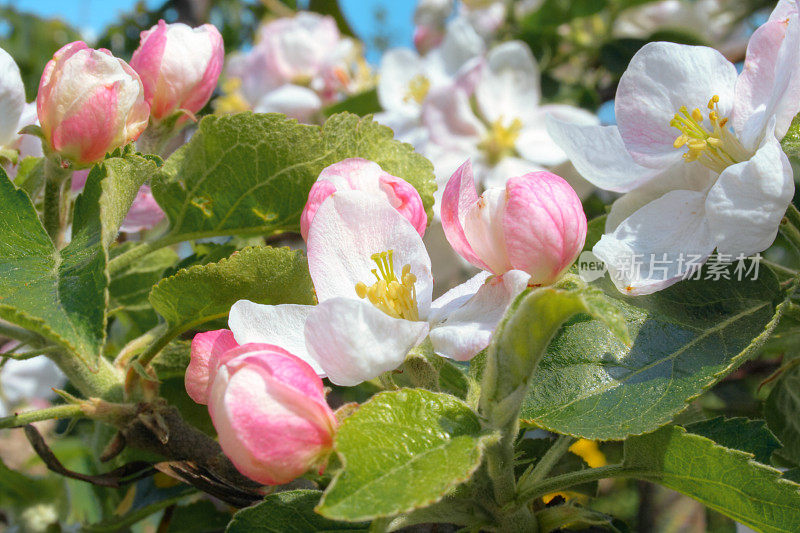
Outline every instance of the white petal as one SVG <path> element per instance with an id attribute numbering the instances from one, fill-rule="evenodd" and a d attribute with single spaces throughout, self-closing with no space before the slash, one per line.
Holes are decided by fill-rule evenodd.
<path id="1" fill-rule="evenodd" d="M 16 138 L 19 122 L 25 106 L 25 92 L 19 69 L 11 56 L 4 50 L 0 48 L 0 147 L 10 145 Z"/>
<path id="2" fill-rule="evenodd" d="M 647 44 L 636 53 L 620 81 L 615 101 L 618 127 L 627 148 L 636 162 L 649 167 L 662 169 L 671 164 L 681 163 L 683 150 L 674 149 L 673 142 L 681 133 L 669 124 L 682 105 L 690 111 L 698 107 L 706 115 L 708 101 L 715 95 L 720 96 L 719 109 L 721 118 L 731 115 L 734 99 L 734 86 L 737 75 L 735 67 L 721 54 L 712 48 L 663 42 L 655 42 Z"/>
<path id="3" fill-rule="evenodd" d="M 475 288 L 475 277 L 465 283 L 466 288 L 456 287 L 450 291 L 461 295 L 451 300 L 441 309 L 445 317 L 437 324 L 432 324 L 430 338 L 437 354 L 457 360 L 464 361 L 469 360 L 489 344 L 493 333 L 511 301 L 526 288 L 530 276 L 523 271 L 512 270 L 499 277 L 493 277 L 484 283 L 470 296 L 465 289 Z"/>
<path id="4" fill-rule="evenodd" d="M 528 46 L 521 41 L 511 41 L 495 47 L 487 55 L 487 63 L 476 86 L 476 97 L 479 108 L 484 118 L 490 123 L 499 120 L 509 123 L 516 118 L 524 119 L 531 117 L 540 99 L 539 78 L 538 67 Z"/>
<path id="5" fill-rule="evenodd" d="M 546 170 L 539 165 L 531 161 L 515 157 L 505 157 L 497 164 L 489 168 L 484 168 L 480 160 L 476 161 L 475 169 L 476 179 L 481 182 L 486 189 L 497 187 L 505 187 L 506 183 L 510 178 L 524 175 L 531 172 Z"/>
<path id="6" fill-rule="evenodd" d="M 506 248 L 504 219 L 507 200 L 507 193 L 505 188 L 492 188 L 485 191 L 477 202 L 471 205 L 463 216 L 463 229 L 466 239 L 476 256 L 494 272 L 499 274 L 512 269 Z"/>
<path id="7" fill-rule="evenodd" d="M 300 121 L 309 121 L 311 117 L 321 109 L 322 105 L 321 101 L 318 95 L 310 89 L 294 85 L 288 84 L 277 88 L 265 94 L 255 107 L 254 111 L 260 113 L 276 112 L 285 114 Z"/>
<path id="8" fill-rule="evenodd" d="M 606 263 L 614 283 L 621 292 L 631 295 L 649 294 L 665 288 L 679 281 L 690 269 L 690 265 L 703 263 L 715 246 L 705 214 L 705 194 L 694 191 L 675 190 L 648 204 L 628 218 L 611 234 L 605 234 L 592 250 L 594 254 Z"/>
<path id="9" fill-rule="evenodd" d="M 429 323 L 436 324 L 442 321 L 451 313 L 466 303 L 480 288 L 492 274 L 486 271 L 481 271 L 465 282 L 454 287 L 438 298 L 431 305 L 431 311 L 428 318 Z"/>
<path id="10" fill-rule="evenodd" d="M 547 117 L 546 122 L 548 133 L 567 155 L 581 176 L 599 188 L 616 192 L 628 192 L 658 175 L 661 171 L 639 165 L 631 157 L 616 126 L 578 125 L 561 121 L 553 117 Z"/>
<path id="11" fill-rule="evenodd" d="M 454 76 L 459 69 L 466 63 L 477 56 L 483 54 L 485 46 L 483 40 L 466 20 L 458 18 L 449 23 L 445 35 L 440 48 L 442 69 L 450 77 Z"/>
<path id="12" fill-rule="evenodd" d="M 234 304 L 230 310 L 228 324 L 238 344 L 257 343 L 271 344 L 282 348 L 308 363 L 320 376 L 325 376 L 318 362 L 310 355 L 305 343 L 304 328 L 305 322 L 313 306 L 292 304 L 272 305 L 259 304 L 246 300 L 240 300 Z"/>
<path id="13" fill-rule="evenodd" d="M 422 117 L 423 123 L 430 133 L 431 141 L 449 150 L 458 150 L 476 153 L 478 144 L 486 134 L 486 128 L 472 110 L 469 94 L 465 91 L 456 86 L 445 86 L 432 91 L 423 106 Z"/>
<path id="14" fill-rule="evenodd" d="M 605 228 L 606 232 L 612 232 L 618 227 L 620 223 L 641 208 L 672 190 L 688 190 L 702 192 L 707 191 L 717 178 L 717 174 L 699 163 L 694 162 L 670 167 L 655 178 L 617 199 L 613 204 L 606 220 Z"/>
<path id="15" fill-rule="evenodd" d="M 386 201 L 358 191 L 340 191 L 333 194 L 320 205 L 310 227 L 307 242 L 309 269 L 319 301 L 341 296 L 351 298 L 358 298 L 354 287 L 359 281 L 370 285 L 377 280 L 371 271 L 377 267 L 371 256 L 376 253 L 393 250 L 395 272 L 399 274 L 404 265 L 409 264 L 412 272 L 417 278 L 416 286 L 418 307 L 421 316 L 426 316 L 430 307 L 433 284 L 430 259 L 420 235 L 409 222 Z"/>
<path id="16" fill-rule="evenodd" d="M 407 353 L 427 335 L 428 323 L 396 319 L 387 315 L 368 302 L 349 298 L 334 298 L 323 302 L 313 308 L 306 322 L 305 331 L 306 344 L 334 384 L 346 386 L 353 386 L 396 368 L 403 362 Z"/>
<path id="17" fill-rule="evenodd" d="M 595 115 L 579 108 L 565 105 L 547 105 L 541 107 L 533 117 L 526 122 L 515 144 L 518 153 L 524 158 L 532 162 L 551 167 L 565 163 L 569 157 L 548 132 L 545 117 L 551 116 L 558 120 L 574 124 L 589 126 L 599 126 L 599 121 Z"/>
<path id="18" fill-rule="evenodd" d="M 408 98 L 409 84 L 415 76 L 425 75 L 424 65 L 420 57 L 411 50 L 398 48 L 387 51 L 381 59 L 380 74 L 377 90 L 380 103 L 384 111 L 398 111 L 409 115 L 419 114 L 420 106 L 413 98 Z"/>
<path id="19" fill-rule="evenodd" d="M 794 184 L 791 165 L 775 137 L 771 135 L 753 157 L 748 161 L 728 167 L 720 176 L 707 195 L 706 208 L 712 234 L 718 242 L 718 253 L 736 255 L 740 254 L 750 255 L 764 250 L 770 246 L 776 237 L 778 226 L 794 194 Z"/>

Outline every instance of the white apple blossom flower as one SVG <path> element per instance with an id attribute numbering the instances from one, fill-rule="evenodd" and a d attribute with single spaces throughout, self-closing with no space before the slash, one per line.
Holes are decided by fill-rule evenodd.
<path id="1" fill-rule="evenodd" d="M 567 159 L 566 154 L 550 137 L 545 128 L 544 116 L 548 115 L 583 124 L 593 125 L 598 123 L 597 117 L 587 111 L 567 105 L 539 105 L 541 96 L 538 67 L 527 45 L 518 41 L 511 41 L 495 47 L 488 54 L 485 65 L 478 72 L 473 94 L 462 84 L 443 87 L 433 92 L 425 103 L 423 110 L 423 121 L 431 138 L 424 152 L 433 162 L 441 190 L 452 173 L 466 160 L 471 158 L 476 179 L 485 187 L 502 187 L 509 177 L 563 164 Z"/>
<path id="2" fill-rule="evenodd" d="M 771 245 L 794 191 L 791 166 L 779 143 L 800 107 L 800 26 L 795 1 L 779 4 L 779 10 L 788 6 L 792 9 L 772 18 L 752 35 L 742 74 L 737 76 L 736 68 L 715 49 L 661 42 L 648 44 L 635 55 L 622 78 L 615 98 L 618 127 L 584 126 L 549 119 L 549 131 L 569 155 L 578 171 L 597 187 L 626 194 L 613 205 L 606 224 L 606 232 L 592 251 L 607 264 L 618 289 L 629 294 L 649 294 L 677 282 L 688 272 L 680 257 L 695 256 L 705 260 L 716 248 L 719 253 L 736 257 L 762 251 Z"/>
<path id="3" fill-rule="evenodd" d="M 319 302 L 317 306 L 291 305 L 262 305 L 244 300 L 237 302 L 230 311 L 229 326 L 239 344 L 255 342 L 276 344 L 305 360 L 319 373 L 337 384 L 349 386 L 374 378 L 401 365 L 409 351 L 424 340 L 432 331 L 442 330 L 431 338 L 435 351 L 441 355 L 465 361 L 487 346 L 493 331 L 511 300 L 526 286 L 529 275 L 518 271 L 490 279 L 488 273 L 481 273 L 434 301 L 430 259 L 418 231 L 390 203 L 360 191 L 346 190 L 332 193 L 316 211 L 307 240 L 309 269 Z"/>
<path id="4" fill-rule="evenodd" d="M 25 104 L 25 92 L 19 69 L 11 56 L 4 50 L 0 48 L 0 149 L 15 150 L 19 152 L 19 159 L 29 156 L 38 157 L 42 155 L 41 141 L 37 137 L 30 135 L 18 135 L 19 131 L 26 126 L 37 123 L 36 108 L 35 103 Z M 12 177 L 16 174 L 16 166 L 7 165 L 5 169 Z"/>
<path id="5" fill-rule="evenodd" d="M 393 129 L 397 139 L 413 144 L 418 151 L 423 151 L 429 135 L 421 122 L 422 107 L 429 95 L 438 88 L 447 87 L 454 83 L 469 84 L 470 75 L 479 65 L 479 61 L 485 50 L 483 41 L 466 21 L 458 19 L 450 23 L 441 45 L 422 57 L 412 50 L 399 48 L 387 51 L 383 56 L 380 68 L 380 77 L 377 88 L 379 100 L 384 111 L 375 115 L 375 120 Z"/>

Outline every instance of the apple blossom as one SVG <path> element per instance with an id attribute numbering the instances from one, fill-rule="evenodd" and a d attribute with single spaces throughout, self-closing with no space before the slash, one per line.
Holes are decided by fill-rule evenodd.
<path id="1" fill-rule="evenodd" d="M 608 265 L 617 288 L 629 294 L 647 294 L 665 288 L 691 272 L 684 272 L 680 258 L 690 256 L 704 260 L 714 251 L 735 257 L 750 255 L 770 247 L 794 191 L 791 166 L 779 143 L 800 107 L 800 22 L 796 7 L 762 25 L 751 38 L 743 72 L 737 77 L 736 68 L 714 49 L 661 42 L 650 43 L 637 52 L 621 80 L 616 99 L 617 127 L 584 126 L 549 120 L 549 129 L 584 177 L 599 187 L 626 194 L 615 203 L 607 220 L 606 233 L 592 251 Z M 785 2 L 778 9 L 797 4 Z"/>
<path id="2" fill-rule="evenodd" d="M 319 302 L 317 306 L 289 305 L 262 305 L 244 300 L 235 303 L 229 314 L 229 325 L 238 343 L 263 342 L 286 346 L 336 384 L 350 386 L 376 377 L 401 365 L 410 350 L 424 340 L 430 332 L 435 353 L 460 360 L 468 360 L 488 345 L 492 333 L 508 304 L 526 285 L 528 275 L 522 279 L 514 275 L 487 281 L 488 274 L 481 273 L 432 302 L 433 282 L 428 254 L 417 229 L 385 199 L 359 191 L 341 190 L 329 195 L 317 209 L 309 230 L 307 241 L 309 270 Z"/>
<path id="3" fill-rule="evenodd" d="M 130 65 L 140 76 L 144 89 L 145 99 L 150 106 L 150 112 L 152 120 L 161 120 L 180 110 L 196 113 L 206 104 L 216 86 L 224 61 L 224 47 L 220 33 L 213 25 L 207 24 L 194 28 L 181 23 L 167 24 L 161 19 L 157 25 L 142 33 L 139 47 L 134 51 Z"/>
<path id="4" fill-rule="evenodd" d="M 186 373 L 186 390 L 197 403 L 208 405 L 210 415 L 219 437 L 220 446 L 239 471 L 260 483 L 275 485 L 289 482 L 312 468 L 323 469 L 331 448 L 338 423 L 326 401 L 322 381 L 310 366 L 281 347 L 265 344 L 236 345 L 230 330 L 220 330 L 197 334 L 192 342 L 191 361 Z"/>
<path id="5" fill-rule="evenodd" d="M 528 285 L 550 285 L 556 281 L 578 256 L 585 242 L 587 223 L 580 200 L 572 188 L 563 178 L 548 172 L 536 172 L 510 178 L 504 187 L 489 188 L 478 198 L 472 174 L 471 165 L 468 160 L 452 176 L 445 189 L 441 213 L 443 227 L 448 241 L 463 258 L 477 267 L 501 276 L 512 270 L 524 271 L 530 277 Z"/>
<path id="6" fill-rule="evenodd" d="M 427 132 L 421 121 L 423 104 L 432 92 L 441 87 L 448 87 L 454 83 L 471 87 L 472 78 L 484 52 L 484 43 L 471 26 L 462 19 L 457 19 L 448 25 L 441 45 L 423 57 L 411 50 L 400 48 L 387 51 L 382 57 L 377 91 L 379 100 L 384 111 L 375 115 L 375 120 L 392 128 L 396 138 L 413 144 L 418 151 L 423 151 L 427 138 Z"/>
<path id="7" fill-rule="evenodd" d="M 93 50 L 83 42 L 77 41 L 66 45 L 56 52 L 53 58 L 46 66 L 42 76 L 37 97 L 37 111 L 45 141 L 51 150 L 79 165 L 86 165 L 100 160 L 108 152 L 135 140 L 147 126 L 150 108 L 144 99 L 144 91 L 139 76 L 127 63 L 113 56 L 105 49 Z"/>
<path id="8" fill-rule="evenodd" d="M 595 116 L 581 109 L 565 105 L 538 105 L 540 98 L 539 73 L 535 60 L 526 44 L 518 41 L 510 41 L 495 47 L 488 54 L 485 65 L 479 72 L 474 92 L 475 102 L 473 107 L 473 93 L 461 85 L 440 88 L 430 95 L 423 108 L 422 119 L 429 132 L 430 142 L 424 151 L 434 164 L 438 180 L 445 181 L 465 159 L 472 159 L 479 182 L 487 187 L 502 186 L 508 177 L 564 163 L 567 159 L 566 154 L 550 137 L 545 129 L 544 118 L 547 114 L 584 124 L 598 124 Z"/>
<path id="9" fill-rule="evenodd" d="M 310 190 L 308 200 L 301 215 L 300 225 L 303 238 L 307 240 L 309 228 L 317 210 L 324 200 L 337 190 L 360 190 L 384 198 L 414 226 L 423 237 L 427 223 L 427 216 L 420 196 L 416 189 L 407 182 L 384 171 L 374 162 L 359 158 L 350 158 L 326 167 Z"/>
<path id="10" fill-rule="evenodd" d="M 24 127 L 36 123 L 36 113 L 35 104 L 26 104 L 24 88 L 19 69 L 12 57 L 0 47 L 0 150 L 10 150 L 17 151 L 19 159 L 29 156 L 38 157 L 42 156 L 41 143 L 37 136 L 17 133 Z M 3 165 L 11 177 L 16 176 L 16 166 L 9 164 Z"/>
<path id="11" fill-rule="evenodd" d="M 415 26 L 413 38 L 415 47 L 419 52 L 423 54 L 440 45 L 444 37 L 445 33 L 446 20 L 450 15 L 454 6 L 453 0 L 422 0 L 417 3 L 414 14 L 414 22 Z"/>

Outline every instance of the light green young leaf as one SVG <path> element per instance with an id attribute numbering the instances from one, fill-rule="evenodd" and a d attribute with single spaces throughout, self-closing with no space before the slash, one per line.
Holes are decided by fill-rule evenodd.
<path id="1" fill-rule="evenodd" d="M 362 405 L 356 413 L 345 419 L 335 438 L 335 448 L 344 466 L 328 487 L 317 509 L 319 513 L 331 519 L 357 521 L 395 515 L 428 506 L 440 500 L 452 489 L 469 478 L 480 464 L 484 447 L 492 437 L 482 432 L 479 420 L 466 404 L 450 395 L 418 389 L 404 389 L 378 394 Z"/>
<path id="2" fill-rule="evenodd" d="M 315 512 L 314 508 L 320 500 L 321 491 L 307 490 L 292 490 L 267 496 L 263 501 L 253 506 L 241 510 L 236 513 L 226 529 L 226 533 L 304 533 L 312 531 L 324 533 L 367 532 L 369 528 L 367 524 L 336 521 L 321 516 Z"/>
<path id="3" fill-rule="evenodd" d="M 304 253 L 287 248 L 253 247 L 234 253 L 231 257 L 218 262 L 190 267 L 160 281 L 152 290 L 149 297 L 151 305 L 169 324 L 170 337 L 212 320 L 225 317 L 234 303 L 242 298 L 264 304 L 280 304 L 285 303 L 314 304 L 313 289 Z"/>
<path id="4" fill-rule="evenodd" d="M 171 225 L 166 239 L 173 242 L 211 236 L 239 234 L 270 234 L 282 231 L 298 231 L 300 214 L 307 200 L 309 190 L 323 168 L 346 158 L 359 157 L 373 160 L 389 173 L 405 179 L 418 189 L 430 217 L 435 187 L 432 165 L 409 145 L 393 140 L 391 129 L 350 114 L 334 115 L 321 127 L 300 124 L 282 115 L 243 113 L 220 117 L 210 116 L 203 119 L 193 139 L 169 158 L 158 178 L 153 181 L 154 196 L 167 215 Z"/>
<path id="5" fill-rule="evenodd" d="M 629 438 L 625 443 L 623 464 L 630 476 L 655 482 L 687 495 L 743 524 L 759 531 L 786 533 L 800 531 L 800 485 L 782 478 L 780 471 L 753 461 L 751 454 L 723 447 L 704 437 L 688 433 L 682 427 L 668 426 L 650 434 Z"/>
<path id="6" fill-rule="evenodd" d="M 577 318 L 568 323 L 554 339 L 538 367 L 532 387 L 524 403 L 521 416 L 525 422 L 558 432 L 593 439 L 619 439 L 653 430 L 667 423 L 687 406 L 688 402 L 744 361 L 762 344 L 776 324 L 783 309 L 785 296 L 771 271 L 762 267 L 757 279 L 702 281 L 684 281 L 650 296 L 627 297 L 620 295 L 607 281 L 602 284 L 609 299 L 623 311 L 634 343 L 630 346 L 624 344 L 600 321 Z"/>
<path id="7" fill-rule="evenodd" d="M 766 402 L 764 411 L 769 427 L 783 444 L 783 448 L 778 452 L 781 456 L 795 464 L 800 465 L 800 366 L 794 366 L 785 371 L 778 379 Z"/>

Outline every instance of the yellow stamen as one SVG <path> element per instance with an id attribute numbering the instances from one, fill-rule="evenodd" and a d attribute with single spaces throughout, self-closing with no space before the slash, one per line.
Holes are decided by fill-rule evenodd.
<path id="1" fill-rule="evenodd" d="M 408 85 L 408 89 L 404 99 L 405 102 L 415 101 L 418 104 L 422 104 L 430 89 L 431 84 L 429 79 L 425 75 L 419 74 L 411 78 Z"/>
<path id="2" fill-rule="evenodd" d="M 485 138 L 479 143 L 478 148 L 485 152 L 488 162 L 492 165 L 496 164 L 506 157 L 513 154 L 515 150 L 515 144 L 521 132 L 523 125 L 519 119 L 515 119 L 506 127 L 502 118 L 493 122 Z"/>
<path id="3" fill-rule="evenodd" d="M 419 316 L 415 284 L 417 280 L 416 276 L 412 274 L 410 265 L 404 265 L 399 280 L 394 271 L 393 250 L 376 253 L 371 256 L 377 267 L 371 270 L 377 281 L 373 285 L 369 286 L 362 282 L 358 282 L 355 286 L 356 295 L 362 299 L 367 299 L 377 308 L 392 317 L 414 321 L 419 321 Z"/>
<path id="4" fill-rule="evenodd" d="M 690 112 L 686 106 L 681 106 L 669 124 L 682 132 L 674 141 L 673 145 L 677 150 L 686 146 L 687 150 L 683 157 L 688 162 L 697 161 L 717 172 L 721 172 L 730 165 L 746 160 L 751 156 L 730 130 L 726 129 L 728 118 L 720 118 L 718 104 L 720 100 L 719 95 L 714 95 L 707 104 L 709 111 L 707 120 L 699 108 L 695 108 Z M 710 129 L 706 126 L 706 122 L 710 123 Z"/>

